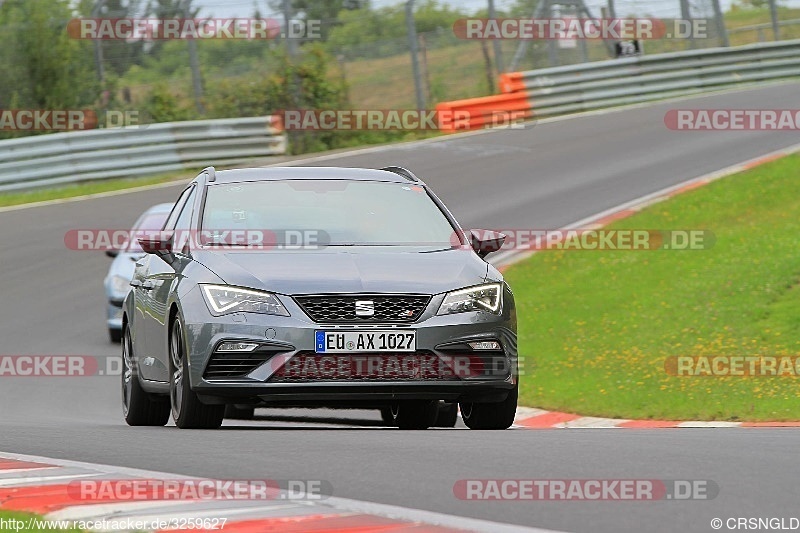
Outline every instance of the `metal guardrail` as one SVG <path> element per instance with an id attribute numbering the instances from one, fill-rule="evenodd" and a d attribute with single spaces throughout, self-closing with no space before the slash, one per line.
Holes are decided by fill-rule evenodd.
<path id="1" fill-rule="evenodd" d="M 4 191 L 98 179 L 138 176 L 240 161 L 253 158 L 285 154 L 286 140 L 278 117 L 262 117 L 162 123 L 113 129 L 103 129 L 53 134 L 0 141 L 0 191 Z"/>
<path id="2" fill-rule="evenodd" d="M 724 88 L 746 83 L 770 81 L 800 76 L 800 39 L 735 47 L 706 49 L 621 59 L 503 74 L 500 81 L 501 89 L 504 93 L 525 93 L 536 116 L 556 115 L 630 104 Z"/>

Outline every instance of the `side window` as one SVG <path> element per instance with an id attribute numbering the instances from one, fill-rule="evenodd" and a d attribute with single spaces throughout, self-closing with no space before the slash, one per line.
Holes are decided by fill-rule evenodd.
<path id="1" fill-rule="evenodd" d="M 165 223 L 162 229 L 166 231 L 169 231 L 174 229 L 178 217 L 186 201 L 187 196 L 193 191 L 193 186 L 184 190 L 179 197 L 177 201 Z"/>
<path id="2" fill-rule="evenodd" d="M 196 187 L 193 186 L 190 190 L 185 203 L 179 215 L 175 224 L 175 237 L 173 243 L 173 253 L 180 253 L 191 236 L 191 222 L 196 193 Z"/>

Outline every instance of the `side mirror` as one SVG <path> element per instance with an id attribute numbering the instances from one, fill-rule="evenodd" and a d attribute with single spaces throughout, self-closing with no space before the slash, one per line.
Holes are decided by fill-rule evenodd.
<path id="1" fill-rule="evenodd" d="M 118 256 L 120 252 L 118 250 L 108 249 L 110 250 L 106 250 L 105 254 L 109 257 L 114 258 Z"/>
<path id="2" fill-rule="evenodd" d="M 489 230 L 470 230 L 470 240 L 472 248 L 481 258 L 485 258 L 489 254 L 500 250 L 506 238 L 505 234 Z"/>
<path id="3" fill-rule="evenodd" d="M 175 257 L 172 252 L 174 232 L 159 232 L 154 234 L 139 238 L 138 241 L 143 251 L 148 254 L 156 255 L 164 260 L 168 263 L 172 263 Z"/>

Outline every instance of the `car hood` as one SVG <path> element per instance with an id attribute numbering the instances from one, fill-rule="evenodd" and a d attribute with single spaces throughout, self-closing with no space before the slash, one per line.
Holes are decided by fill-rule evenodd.
<path id="1" fill-rule="evenodd" d="M 330 247 L 323 250 L 281 251 L 256 252 L 252 251 L 202 252 L 195 258 L 228 284 L 266 290 L 282 294 L 401 292 L 407 293 L 436 294 L 484 282 L 487 274 L 487 264 L 470 250 L 460 249 L 431 250 L 390 247 Z"/>

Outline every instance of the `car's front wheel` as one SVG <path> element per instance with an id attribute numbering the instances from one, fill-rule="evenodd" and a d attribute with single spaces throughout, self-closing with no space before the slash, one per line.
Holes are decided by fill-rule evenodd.
<path id="1" fill-rule="evenodd" d="M 131 426 L 162 426 L 167 423 L 170 411 L 170 404 L 165 397 L 152 394 L 145 391 L 141 388 L 138 377 L 136 363 L 129 327 L 125 326 L 121 336 L 122 354 L 122 368 L 121 381 L 123 413 L 127 424 Z"/>
<path id="2" fill-rule="evenodd" d="M 460 403 L 461 416 L 466 426 L 471 429 L 490 430 L 496 430 L 507 429 L 513 424 L 516 412 L 518 393 L 518 385 L 515 385 L 513 389 L 509 392 L 505 400 L 499 402 L 487 403 Z"/>
<path id="3" fill-rule="evenodd" d="M 189 381 L 188 355 L 184 338 L 182 321 L 178 315 L 174 320 L 171 330 L 169 347 L 170 363 L 170 401 L 173 418 L 177 427 L 184 429 L 215 429 L 220 427 L 224 418 L 225 405 L 209 405 L 202 403 L 196 394 L 191 390 Z"/>

